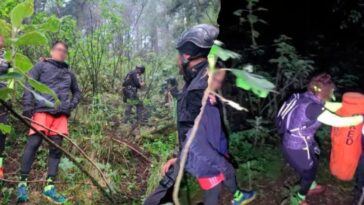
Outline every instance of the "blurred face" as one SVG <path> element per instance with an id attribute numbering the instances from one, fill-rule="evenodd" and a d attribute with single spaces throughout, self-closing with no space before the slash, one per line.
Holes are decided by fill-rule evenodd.
<path id="1" fill-rule="evenodd" d="M 213 78 L 211 84 L 211 89 L 214 91 L 216 91 L 222 88 L 223 83 L 225 78 L 225 74 L 226 72 L 222 70 L 218 70 L 218 72 L 217 70 L 213 76 Z"/>
<path id="2" fill-rule="evenodd" d="M 177 65 L 179 70 L 179 74 L 183 75 L 184 71 L 183 73 L 183 59 L 188 59 L 190 56 L 186 54 L 178 54 L 177 57 Z"/>
<path id="3" fill-rule="evenodd" d="M 56 44 L 51 50 L 51 58 L 55 60 L 60 62 L 64 62 L 66 60 L 68 52 L 67 48 L 62 44 L 60 43 Z"/>
<path id="4" fill-rule="evenodd" d="M 321 100 L 326 101 L 334 100 L 335 98 L 334 91 L 335 91 L 333 83 L 332 85 L 322 88 L 322 91 L 316 95 L 321 99 Z"/>
<path id="5" fill-rule="evenodd" d="M 4 37 L 0 36 L 0 49 L 4 48 L 5 44 L 5 42 Z"/>

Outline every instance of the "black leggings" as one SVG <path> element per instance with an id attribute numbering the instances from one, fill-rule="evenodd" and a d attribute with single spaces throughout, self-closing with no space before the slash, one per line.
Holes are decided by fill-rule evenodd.
<path id="1" fill-rule="evenodd" d="M 305 150 L 296 150 L 285 148 L 283 148 L 283 153 L 284 157 L 287 161 L 295 170 L 299 175 L 301 179 L 300 180 L 300 188 L 299 193 L 302 195 L 307 195 L 311 185 L 315 180 L 317 172 L 319 162 L 318 157 L 314 152 L 313 149 L 310 149 L 310 159 L 308 159 L 307 151 Z"/>
<path id="2" fill-rule="evenodd" d="M 0 157 L 3 157 L 4 152 L 5 148 L 6 135 L 1 132 L 0 133 Z"/>
<path id="3" fill-rule="evenodd" d="M 35 159 L 36 153 L 38 150 L 43 140 L 43 137 L 36 134 L 29 137 L 23 154 L 21 166 L 21 173 L 22 177 L 27 177 L 29 174 L 32 165 Z M 58 172 L 58 167 L 62 155 L 62 151 L 52 145 L 49 145 L 48 166 L 48 177 L 55 178 Z M 62 145 L 62 140 L 64 139 L 60 136 L 53 136 L 49 137 L 53 142 L 60 146 Z"/>
<path id="4" fill-rule="evenodd" d="M 3 157 L 4 152 L 5 148 L 6 134 L 5 134 L 1 132 L 0 133 L 0 157 Z M 0 112 L 0 123 L 4 123 L 5 124 L 7 123 L 8 113 L 5 111 L 2 111 L 4 109 L 4 108 L 0 106 L 0 111 L 1 111 L 3 112 Z"/>

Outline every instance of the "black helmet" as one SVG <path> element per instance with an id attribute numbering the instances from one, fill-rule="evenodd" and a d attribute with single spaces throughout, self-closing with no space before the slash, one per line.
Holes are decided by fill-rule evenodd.
<path id="1" fill-rule="evenodd" d="M 145 72 L 145 66 L 143 65 L 137 65 L 136 68 L 138 71 L 139 69 L 142 74 Z"/>
<path id="2" fill-rule="evenodd" d="M 189 29 L 182 34 L 177 44 L 176 48 L 179 50 L 187 43 L 192 43 L 198 47 L 204 49 L 210 49 L 213 45 L 215 40 L 216 40 L 219 33 L 219 29 L 214 26 L 206 24 L 199 24 Z"/>

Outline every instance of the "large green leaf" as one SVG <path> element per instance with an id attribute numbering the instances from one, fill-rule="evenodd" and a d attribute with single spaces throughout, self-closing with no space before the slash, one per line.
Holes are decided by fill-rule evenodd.
<path id="1" fill-rule="evenodd" d="M 35 91 L 49 95 L 53 98 L 57 105 L 58 103 L 59 105 L 59 100 L 55 92 L 46 85 L 33 79 L 29 79 L 28 81 L 30 85 L 34 88 Z M 37 96 L 35 95 L 35 97 L 39 97 Z M 43 96 L 38 95 L 41 97 Z"/>
<path id="2" fill-rule="evenodd" d="M 33 67 L 32 63 L 29 58 L 19 53 L 17 53 L 15 57 L 15 67 L 20 70 L 24 73 L 27 73 L 30 69 L 31 71 L 32 65 Z"/>
<path id="3" fill-rule="evenodd" d="M 222 43 L 216 40 L 210 51 L 209 56 L 216 56 L 222 60 L 225 61 L 231 58 L 236 59 L 236 58 L 240 58 L 240 56 L 239 54 L 232 51 L 227 50 L 222 48 Z"/>
<path id="4" fill-rule="evenodd" d="M 227 69 L 230 71 L 236 76 L 236 85 L 241 88 L 248 91 L 252 91 L 253 93 L 259 97 L 264 98 L 268 96 L 269 92 L 274 92 L 275 85 L 267 80 L 263 77 L 262 76 L 251 73 L 244 70 L 232 69 Z"/>
<path id="5" fill-rule="evenodd" d="M 11 50 L 10 49 L 6 49 L 5 52 L 4 57 L 6 61 L 11 62 L 12 61 L 12 57 Z"/>
<path id="6" fill-rule="evenodd" d="M 11 35 L 11 25 L 9 24 L 4 20 L 0 19 L 0 35 L 7 37 L 10 37 Z"/>
<path id="7" fill-rule="evenodd" d="M 8 72 L 8 73 L 1 75 L 0 76 L 0 80 L 14 80 L 12 79 L 17 80 L 22 80 L 24 76 L 23 74 L 16 72 Z"/>
<path id="8" fill-rule="evenodd" d="M 34 11 L 34 0 L 27 0 L 24 2 L 19 4 L 11 11 L 10 16 L 11 22 L 13 27 L 18 28 L 20 27 L 24 19 L 33 15 Z"/>
<path id="9" fill-rule="evenodd" d="M 5 134 L 9 134 L 11 132 L 12 128 L 10 125 L 5 125 L 7 124 L 0 123 L 0 131 Z"/>
<path id="10" fill-rule="evenodd" d="M 59 30 L 60 26 L 60 21 L 57 17 L 53 16 L 49 17 L 51 18 L 48 18 L 47 22 L 39 26 L 39 29 L 43 31 L 56 32 Z"/>
<path id="11" fill-rule="evenodd" d="M 19 37 L 19 39 L 17 41 L 17 45 L 35 45 L 37 46 L 42 45 L 46 45 L 48 42 L 47 38 L 41 33 L 37 31 L 33 31 L 25 34 Z"/>
<path id="12" fill-rule="evenodd" d="M 40 102 L 43 102 L 45 106 L 52 108 L 56 107 L 55 106 L 55 103 L 52 102 L 47 99 L 41 95 L 36 92 L 32 90 L 31 91 L 35 99 Z"/>
<path id="13" fill-rule="evenodd" d="M 7 100 L 12 92 L 13 90 L 9 88 L 5 87 L 4 87 L 0 89 L 0 99 L 5 100 Z"/>

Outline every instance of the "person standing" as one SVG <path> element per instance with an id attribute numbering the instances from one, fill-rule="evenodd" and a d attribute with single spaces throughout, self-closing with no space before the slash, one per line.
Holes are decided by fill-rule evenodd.
<path id="1" fill-rule="evenodd" d="M 341 117 L 334 113 L 341 107 L 341 103 L 328 102 L 333 96 L 335 86 L 329 74 L 325 73 L 321 73 L 313 77 L 310 81 L 307 87 L 307 91 L 303 93 L 294 93 L 283 105 L 278 112 L 276 120 L 277 127 L 283 137 L 282 146 L 283 156 L 290 166 L 293 167 L 300 177 L 300 190 L 291 197 L 291 205 L 307 205 L 306 196 L 323 193 L 325 187 L 316 183 L 316 178 L 319 160 L 320 149 L 315 139 L 315 134 L 322 124 L 337 127 L 347 127 L 357 125 L 363 122 L 363 116 Z"/>
<path id="2" fill-rule="evenodd" d="M 207 57 L 214 42 L 217 38 L 219 31 L 216 27 L 206 24 L 199 24 L 183 32 L 177 44 L 176 48 L 178 52 L 177 59 L 177 65 L 179 69 L 179 72 L 183 77 L 185 83 L 182 90 L 178 95 L 177 100 L 177 128 L 179 144 L 179 149 L 182 149 L 182 146 L 187 136 L 188 131 L 193 127 L 196 118 L 200 112 L 204 91 L 208 85 L 208 76 L 206 75 L 208 67 Z M 144 202 L 144 205 L 157 205 L 166 202 L 171 202 L 172 200 L 171 194 L 179 169 L 179 163 L 176 163 L 176 158 L 172 158 L 163 166 L 166 172 L 160 182 L 160 185 L 148 196 Z M 227 130 L 222 119 L 221 121 L 221 126 L 227 138 L 228 135 Z M 223 116 L 221 103 L 216 106 L 219 108 L 220 116 Z"/>
<path id="3" fill-rule="evenodd" d="M 135 104 L 137 116 L 137 122 L 140 123 L 144 123 L 143 110 L 144 112 L 143 102 L 139 99 L 138 94 L 138 89 L 140 89 L 145 86 L 145 84 L 141 77 L 145 72 L 145 67 L 142 65 L 138 65 L 140 66 L 136 66 L 135 70 L 130 71 L 125 78 L 123 84 L 123 100 L 126 105 L 125 116 L 126 120 L 131 120 L 130 117 L 132 110 L 132 109 Z"/>
<path id="4" fill-rule="evenodd" d="M 50 107 L 44 101 L 34 98 L 31 88 L 28 84 L 24 92 L 23 99 L 23 106 L 24 108 L 23 115 L 33 120 L 32 126 L 36 128 L 39 132 L 43 132 L 47 136 L 57 145 L 62 146 L 63 137 L 58 134 L 68 135 L 68 119 L 73 109 L 75 109 L 79 102 L 81 93 L 75 75 L 69 69 L 68 63 L 65 63 L 68 51 L 68 47 L 66 43 L 58 41 L 53 44 L 50 52 L 51 58 L 47 59 L 35 65 L 29 73 L 29 77 L 46 85 L 56 93 L 60 102 L 59 107 Z M 17 194 L 17 202 L 25 202 L 29 200 L 28 193 L 28 187 L 27 182 L 31 168 L 36 156 L 36 154 L 44 138 L 31 129 L 27 141 L 22 158 L 20 174 L 21 181 L 18 185 Z M 42 195 L 52 202 L 59 204 L 65 203 L 66 198 L 58 194 L 54 184 L 55 179 L 58 173 L 58 169 L 62 154 L 62 151 L 52 145 L 49 145 L 48 168 L 47 183 L 43 190 Z M 56 102 L 51 96 L 39 93 L 42 97 L 51 102 Z"/>
<path id="5" fill-rule="evenodd" d="M 0 35 L 0 75 L 3 75 L 7 73 L 10 67 L 10 64 L 6 61 L 4 57 L 5 51 L 5 41 L 4 37 Z M 0 131 L 0 179 L 4 179 L 4 152 L 5 148 L 6 134 Z M 8 116 L 8 112 L 5 107 L 1 106 L 0 107 L 0 123 L 6 124 L 7 122 Z M 0 82 L 0 89 L 6 87 L 6 83 L 2 82 Z"/>

